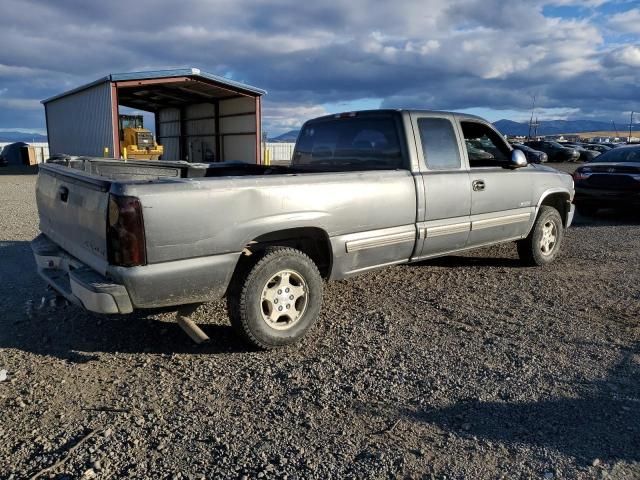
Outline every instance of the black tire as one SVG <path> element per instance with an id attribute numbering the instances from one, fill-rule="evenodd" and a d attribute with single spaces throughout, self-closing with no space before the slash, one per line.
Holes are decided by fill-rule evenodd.
<path id="1" fill-rule="evenodd" d="M 246 262 L 238 268 L 231 285 L 227 297 L 228 310 L 232 325 L 242 337 L 250 343 L 262 349 L 269 349 L 289 345 L 297 342 L 303 337 L 316 321 L 322 304 L 323 281 L 316 265 L 307 255 L 298 250 L 287 247 L 269 247 L 255 260 Z M 304 294 L 289 301 L 295 290 Z M 276 296 L 271 300 L 262 297 L 264 292 Z M 295 319 L 287 313 L 287 308 L 295 315 Z M 278 290 L 279 285 L 287 286 L 287 293 L 284 287 Z M 285 309 L 281 314 L 274 309 Z M 282 315 L 273 321 L 272 316 Z"/>
<path id="2" fill-rule="evenodd" d="M 590 217 L 594 216 L 597 212 L 598 211 L 598 207 L 592 205 L 580 204 L 576 204 L 576 209 L 578 214 L 585 217 Z"/>
<path id="3" fill-rule="evenodd" d="M 528 236 L 524 239 L 517 242 L 517 248 L 519 257 L 524 265 L 531 266 L 542 266 L 551 263 L 559 254 L 564 234 L 564 227 L 559 213 L 555 208 L 548 206 L 542 206 L 532 229 Z M 545 231 L 554 237 L 553 243 L 551 243 L 551 236 L 545 237 Z"/>

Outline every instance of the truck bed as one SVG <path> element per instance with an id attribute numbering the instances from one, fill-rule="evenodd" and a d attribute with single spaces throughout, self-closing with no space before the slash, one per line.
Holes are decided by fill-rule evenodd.
<path id="1" fill-rule="evenodd" d="M 56 160 L 40 166 L 36 193 L 42 234 L 73 259 L 106 277 L 128 286 L 134 308 L 144 308 L 200 301 L 204 298 L 219 298 L 243 249 L 252 242 L 266 238 L 274 232 L 288 231 L 293 239 L 300 235 L 300 229 L 314 229 L 323 235 L 334 253 L 331 268 L 332 278 L 343 278 L 377 265 L 409 260 L 415 246 L 416 185 L 411 171 L 400 169 L 344 170 L 334 171 L 305 168 L 228 163 L 192 164 L 187 162 L 135 161 L 77 157 Z M 145 266 L 115 266 L 109 257 L 108 236 L 112 198 L 131 198 L 140 204 L 144 232 Z M 383 249 L 361 247 L 385 242 L 390 239 L 394 242 Z M 179 293 L 172 291 L 176 284 L 181 285 Z M 146 281 L 151 274 L 156 282 Z"/>
<path id="2" fill-rule="evenodd" d="M 285 166 L 273 166 L 250 164 L 239 162 L 205 163 L 191 163 L 184 161 L 174 161 L 124 160 L 90 157 L 64 157 L 52 159 L 47 163 L 59 165 L 85 172 L 95 176 L 111 180 L 139 180 L 143 181 L 156 180 L 162 178 L 192 178 L 226 176 L 235 176 L 296 173 L 301 170 Z"/>

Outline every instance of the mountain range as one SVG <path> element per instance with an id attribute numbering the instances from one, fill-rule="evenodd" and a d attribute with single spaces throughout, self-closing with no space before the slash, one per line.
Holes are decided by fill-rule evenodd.
<path id="1" fill-rule="evenodd" d="M 291 130 L 276 137 L 268 139 L 269 142 L 278 143 L 295 143 L 297 139 L 300 130 L 299 129 L 295 130 Z"/>
<path id="2" fill-rule="evenodd" d="M 616 131 L 612 122 L 589 120 L 547 120 L 545 121 L 539 121 L 537 132 L 538 135 L 548 135 L 589 132 L 604 131 Z M 494 122 L 493 124 L 503 135 L 512 135 L 525 136 L 529 134 L 529 126 L 528 122 L 517 122 L 505 119 Z M 616 126 L 621 136 L 624 136 L 626 131 L 628 134 L 628 124 L 620 124 Z M 640 131 L 640 125 L 634 125 L 632 131 Z"/>
<path id="3" fill-rule="evenodd" d="M 27 133 L 15 131 L 0 131 L 0 142 L 4 143 L 23 142 L 27 143 L 44 142 L 48 142 L 47 136 L 32 132 Z"/>

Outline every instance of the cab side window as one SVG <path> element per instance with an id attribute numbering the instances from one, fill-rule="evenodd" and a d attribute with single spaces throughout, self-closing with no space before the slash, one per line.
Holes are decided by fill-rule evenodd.
<path id="1" fill-rule="evenodd" d="M 510 150 L 501 136 L 492 129 L 483 124 L 474 122 L 464 121 L 461 124 L 470 165 L 471 168 L 501 166 L 508 164 L 510 156 Z"/>
<path id="2" fill-rule="evenodd" d="M 460 169 L 461 164 L 459 150 L 457 141 L 453 126 L 449 120 L 441 118 L 419 118 L 418 123 L 424 158 L 427 166 L 429 170 L 455 170 Z"/>

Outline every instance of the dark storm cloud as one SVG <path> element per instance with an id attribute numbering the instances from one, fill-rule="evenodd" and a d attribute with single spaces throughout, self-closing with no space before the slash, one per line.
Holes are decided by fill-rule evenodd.
<path id="1" fill-rule="evenodd" d="M 607 23 L 595 15 L 583 20 L 544 17 L 542 11 L 543 4 L 597 4 L 603 2 L 540 1 L 455 0 L 377 2 L 361 0 L 347 2 L 310 4 L 283 0 L 267 2 L 190 0 L 177 3 L 146 0 L 123 2 L 0 0 L 0 128 L 44 126 L 43 111 L 36 101 L 112 72 L 195 66 L 270 90 L 265 103 L 265 125 L 270 130 L 289 127 L 307 116 L 323 112 L 317 105 L 369 98 L 383 98 L 383 105 L 452 109 L 479 108 L 527 110 L 535 93 L 541 107 L 571 109 L 573 116 L 619 117 L 626 111 L 639 108 L 640 41 L 619 45 L 606 42 L 600 26 Z"/>

